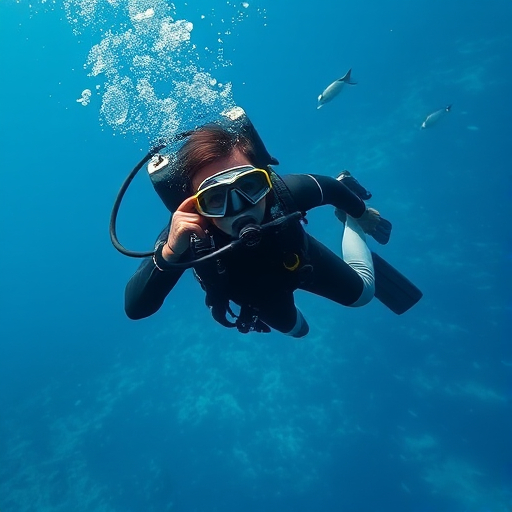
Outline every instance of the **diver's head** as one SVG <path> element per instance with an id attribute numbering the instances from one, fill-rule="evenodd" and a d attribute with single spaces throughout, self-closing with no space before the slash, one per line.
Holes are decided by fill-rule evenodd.
<path id="1" fill-rule="evenodd" d="M 237 236 L 241 226 L 251 223 L 262 223 L 266 206 L 266 196 L 272 187 L 268 172 L 264 169 L 258 169 L 251 163 L 252 145 L 249 140 L 231 133 L 216 125 L 208 125 L 193 133 L 180 150 L 178 155 L 179 167 L 188 179 L 191 188 L 190 193 L 196 197 L 196 210 L 202 215 L 209 218 L 214 225 L 224 232 L 233 237 Z"/>

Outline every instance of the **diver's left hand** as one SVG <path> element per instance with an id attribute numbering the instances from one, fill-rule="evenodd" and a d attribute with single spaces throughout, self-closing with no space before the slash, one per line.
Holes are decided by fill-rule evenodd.
<path id="1" fill-rule="evenodd" d="M 359 225 L 360 225 L 364 232 L 371 235 L 375 233 L 380 222 L 381 218 L 380 213 L 376 210 L 372 208 L 367 208 L 365 212 L 364 212 L 362 216 L 356 219 Z"/>

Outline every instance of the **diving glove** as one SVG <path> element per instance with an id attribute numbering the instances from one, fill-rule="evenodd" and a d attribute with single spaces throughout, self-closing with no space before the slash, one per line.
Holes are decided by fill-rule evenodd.
<path id="1" fill-rule="evenodd" d="M 392 227 L 391 222 L 380 216 L 379 212 L 369 207 L 360 219 L 356 219 L 362 228 L 364 232 L 370 235 L 380 244 L 384 245 L 388 243 L 390 238 Z M 372 194 L 367 190 L 353 177 L 349 171 L 345 170 L 335 179 L 341 182 L 361 199 L 365 201 L 371 198 Z M 345 222 L 346 213 L 336 208 L 335 214 L 341 222 Z M 375 213 L 378 217 L 378 222 L 369 222 L 370 218 L 375 216 Z"/>

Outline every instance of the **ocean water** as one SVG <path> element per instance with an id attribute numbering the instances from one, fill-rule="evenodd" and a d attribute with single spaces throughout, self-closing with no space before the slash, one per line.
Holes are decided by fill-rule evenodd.
<path id="1" fill-rule="evenodd" d="M 278 1 L 67 0 L 63 2 L 2 0 L 0 4 L 1 136 L 0 226 L 2 246 L 0 312 L 0 512 L 81 512 L 508 512 L 512 506 L 512 337 L 511 320 L 512 78 L 512 5 L 509 1 L 325 2 L 320 4 Z M 156 141 L 217 116 L 220 111 L 237 104 L 246 110 L 272 154 L 280 160 L 279 173 L 314 172 L 333 176 L 347 168 L 374 194 L 370 204 L 394 223 L 392 238 L 388 246 L 370 245 L 421 288 L 425 297 L 405 315 L 397 317 L 376 300 L 356 311 L 301 292 L 295 298 L 312 327 L 309 336 L 297 341 L 276 333 L 243 335 L 216 325 L 203 303 L 203 294 L 188 271 L 157 314 L 138 322 L 128 321 L 123 312 L 124 286 L 139 263 L 116 252 L 109 242 L 108 224 L 111 207 L 123 178 Z M 146 251 L 169 218 L 145 175 L 139 176 L 128 193 L 119 216 L 119 237 L 124 245 Z M 341 233 L 330 207 L 311 212 L 308 230 L 336 251 Z M 356 86 L 347 87 L 332 101 L 317 111 L 317 95 L 351 68 Z M 452 104 L 452 110 L 433 127 L 420 129 L 426 115 Z"/>

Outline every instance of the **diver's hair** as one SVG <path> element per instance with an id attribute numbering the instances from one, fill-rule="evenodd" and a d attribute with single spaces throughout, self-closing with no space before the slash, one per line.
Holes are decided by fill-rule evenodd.
<path id="1" fill-rule="evenodd" d="M 177 167 L 185 178 L 190 182 L 195 174 L 203 167 L 211 163 L 220 158 L 229 156 L 235 148 L 241 151 L 248 159 L 252 163 L 254 152 L 254 148 L 252 142 L 246 137 L 240 134 L 226 130 L 219 125 L 213 123 L 204 126 L 192 132 L 177 153 Z"/>

